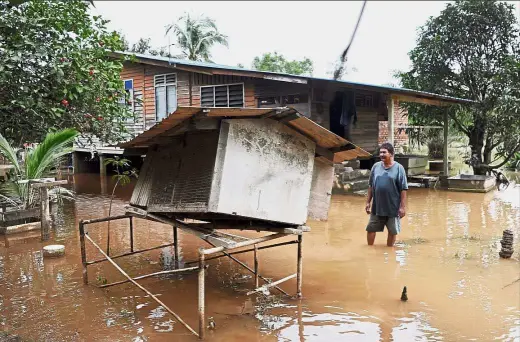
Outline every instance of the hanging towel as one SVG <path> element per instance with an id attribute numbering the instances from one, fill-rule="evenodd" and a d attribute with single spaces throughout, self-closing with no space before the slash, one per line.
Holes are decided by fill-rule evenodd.
<path id="1" fill-rule="evenodd" d="M 342 93 L 342 108 L 340 120 L 340 124 L 346 127 L 353 123 L 354 126 L 357 122 L 357 114 L 355 102 L 355 96 L 354 92 L 350 91 L 346 91 Z"/>

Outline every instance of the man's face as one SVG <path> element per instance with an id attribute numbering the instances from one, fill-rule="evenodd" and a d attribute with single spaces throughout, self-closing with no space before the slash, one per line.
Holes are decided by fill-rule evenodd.
<path id="1" fill-rule="evenodd" d="M 392 156 L 387 149 L 381 148 L 379 154 L 381 161 L 385 162 L 386 161 L 390 161 Z"/>

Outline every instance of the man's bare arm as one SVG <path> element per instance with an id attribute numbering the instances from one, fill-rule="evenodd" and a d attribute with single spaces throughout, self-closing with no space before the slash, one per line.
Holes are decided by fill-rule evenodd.
<path id="1" fill-rule="evenodd" d="M 406 204 L 407 192 L 408 191 L 405 190 L 401 191 L 401 197 L 399 211 L 399 217 L 404 217 L 406 214 Z"/>
<path id="2" fill-rule="evenodd" d="M 369 187 L 368 190 L 367 196 L 367 200 L 365 209 L 368 215 L 369 213 L 370 215 L 370 210 L 372 198 L 372 187 Z"/>

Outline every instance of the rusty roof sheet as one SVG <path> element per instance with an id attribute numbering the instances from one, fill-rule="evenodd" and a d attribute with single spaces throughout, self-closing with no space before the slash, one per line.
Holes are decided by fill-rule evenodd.
<path id="1" fill-rule="evenodd" d="M 242 118 L 246 117 L 255 118 L 270 118 L 281 122 L 303 135 L 312 140 L 320 147 L 328 150 L 334 154 L 334 162 L 338 163 L 342 161 L 353 159 L 357 157 L 369 157 L 371 154 L 314 122 L 301 114 L 295 108 L 223 108 L 183 107 L 178 107 L 175 112 L 171 113 L 169 116 L 146 131 L 129 141 L 119 144 L 118 147 L 125 148 L 147 148 L 157 143 L 155 139 L 160 136 L 170 136 L 174 135 L 175 129 L 194 120 L 204 118 L 214 117 L 229 118 Z"/>

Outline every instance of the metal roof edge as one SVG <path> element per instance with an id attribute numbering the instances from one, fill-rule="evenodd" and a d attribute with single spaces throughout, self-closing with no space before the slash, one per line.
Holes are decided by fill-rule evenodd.
<path id="1" fill-rule="evenodd" d="M 170 57 L 156 56 L 125 51 L 114 51 L 112 54 L 123 56 L 134 56 L 142 62 L 145 60 L 150 60 L 167 63 L 171 66 L 182 65 L 190 67 L 194 67 L 210 69 L 226 70 L 232 72 L 242 72 L 246 73 L 257 74 L 263 79 L 284 81 L 307 84 L 310 81 L 330 82 L 354 88 L 359 87 L 390 94 L 395 93 L 399 93 L 429 99 L 438 100 L 446 102 L 464 104 L 474 104 L 478 102 L 470 99 L 460 98 L 418 90 L 379 85 L 341 80 L 336 80 L 324 78 L 308 76 L 296 75 L 290 74 L 255 70 L 212 63 L 187 60 L 174 58 Z"/>

